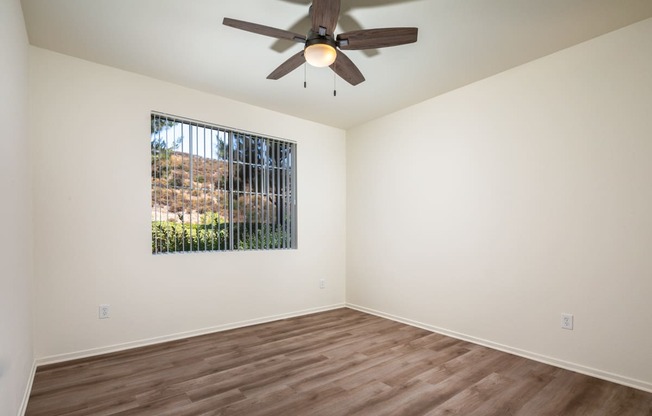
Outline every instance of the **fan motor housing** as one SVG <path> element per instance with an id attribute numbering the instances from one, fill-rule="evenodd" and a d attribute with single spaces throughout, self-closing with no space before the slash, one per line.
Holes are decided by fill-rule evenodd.
<path id="1" fill-rule="evenodd" d="M 305 48 L 317 44 L 326 44 L 336 49 L 337 44 L 333 38 L 329 36 L 322 36 L 313 32 L 311 32 L 308 37 L 305 43 Z"/>

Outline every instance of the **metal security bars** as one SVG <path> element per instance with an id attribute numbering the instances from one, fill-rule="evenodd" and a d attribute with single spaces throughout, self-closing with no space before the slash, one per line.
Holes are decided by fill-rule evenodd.
<path id="1" fill-rule="evenodd" d="M 296 144 L 290 142 L 158 113 L 151 113 L 151 178 L 152 254 L 205 251 L 295 249 L 297 242 L 296 203 Z"/>

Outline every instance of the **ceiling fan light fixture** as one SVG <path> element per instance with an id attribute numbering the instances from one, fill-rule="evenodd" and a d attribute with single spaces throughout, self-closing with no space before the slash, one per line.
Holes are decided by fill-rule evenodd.
<path id="1" fill-rule="evenodd" d="M 312 25 L 306 36 L 287 30 L 280 29 L 259 24 L 225 17 L 223 21 L 224 25 L 265 36 L 289 40 L 304 44 L 304 48 L 298 51 L 269 74 L 266 78 L 277 80 L 303 65 L 305 70 L 306 63 L 316 67 L 331 67 L 335 74 L 354 86 L 366 80 L 358 68 L 347 56 L 342 50 L 364 50 L 391 47 L 417 42 L 418 27 L 401 27 L 354 30 L 336 35 L 335 31 L 340 16 L 341 0 L 300 0 L 301 3 L 308 1 L 312 3 L 310 7 L 310 20 Z"/>
<path id="2" fill-rule="evenodd" d="M 324 39 L 317 39 L 316 41 L 307 43 L 304 52 L 305 60 L 311 65 L 317 67 L 326 67 L 332 65 L 335 61 L 337 57 L 337 52 L 334 46 Z"/>

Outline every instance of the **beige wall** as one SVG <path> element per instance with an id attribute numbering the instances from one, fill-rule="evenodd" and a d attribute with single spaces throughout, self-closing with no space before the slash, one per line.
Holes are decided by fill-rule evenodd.
<path id="1" fill-rule="evenodd" d="M 651 332 L 652 259 L 651 112 L 652 20 L 648 20 L 388 116 L 347 132 L 36 48 L 30 48 L 30 138 L 33 143 L 35 255 L 34 349 L 38 362 L 50 362 L 340 305 L 346 301 L 352 306 L 652 391 Z M 155 110 L 298 141 L 299 163 L 299 249 L 294 251 L 151 256 L 150 240 L 148 112 Z M 9 126 L 8 154 L 16 155 L 3 164 L 3 194 L 17 196 L 17 204 L 0 204 L 2 216 L 18 219 L 7 225 L 18 240 L 2 242 L 3 271 L 0 310 L 13 320 L 0 320 L 0 405 L 16 406 L 27 382 L 31 360 L 29 325 L 29 277 L 31 273 L 30 203 L 24 105 L 26 39 L 18 2 L 2 3 L 13 24 L 0 26 L 0 44 L 11 52 L 0 81 L 13 94 L 0 96 L 3 126 Z M 561 312 L 575 313 L 575 331 L 559 329 Z M 112 318 L 97 320 L 97 305 L 111 303 Z M 318 289 L 321 277 L 327 280 L 327 289 Z"/>
<path id="2" fill-rule="evenodd" d="M 344 303 L 345 261 L 345 135 L 343 131 L 148 78 L 32 47 L 30 51 L 30 121 L 34 143 L 36 228 L 35 257 L 35 355 L 42 363 L 115 349 L 340 305 Z M 153 110 L 293 140 L 298 143 L 298 193 L 299 249 L 284 251 L 151 255 L 150 215 L 149 116 Z M 111 304 L 111 319 L 98 320 L 98 304 Z M 319 279 L 326 279 L 326 289 L 319 289 Z"/>
<path id="3" fill-rule="evenodd" d="M 0 124 L 2 128 L 0 174 L 0 216 L 2 223 L 0 248 L 0 416 L 16 415 L 24 403 L 24 397 L 31 373 L 33 362 L 30 313 L 32 264 L 31 185 L 29 154 L 29 143 L 27 135 L 27 84 L 28 44 L 21 7 L 19 0 L 0 1 Z"/>
<path id="4" fill-rule="evenodd" d="M 652 47 L 652 20 L 648 20 L 530 63 L 351 130 L 347 134 L 347 301 L 352 305 L 538 359 L 652 390 Z M 575 331 L 560 330 L 560 313 L 575 314 Z"/>

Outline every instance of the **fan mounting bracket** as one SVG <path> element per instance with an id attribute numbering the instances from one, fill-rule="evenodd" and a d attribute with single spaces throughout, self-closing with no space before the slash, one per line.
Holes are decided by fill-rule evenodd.
<path id="1" fill-rule="evenodd" d="M 337 48 L 338 44 L 333 37 L 327 35 L 323 35 L 310 31 L 305 41 L 305 47 L 311 46 L 311 45 L 320 43 L 321 44 L 327 44 L 333 48 Z"/>

